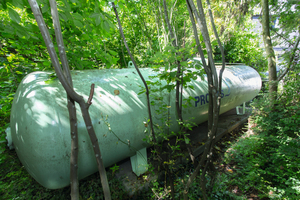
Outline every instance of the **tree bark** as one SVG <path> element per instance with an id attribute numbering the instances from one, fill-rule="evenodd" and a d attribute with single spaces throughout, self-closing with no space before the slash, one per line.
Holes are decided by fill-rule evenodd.
<path id="1" fill-rule="evenodd" d="M 158 27 L 160 27 L 159 23 L 160 24 L 159 22 L 160 18 L 158 9 L 156 12 L 155 10 L 156 6 L 155 8 L 155 1 L 152 1 L 153 5 L 153 9 L 156 25 L 157 33 L 159 48 L 160 52 L 162 52 L 160 37 L 161 37 L 160 34 L 160 28 Z"/>
<path id="2" fill-rule="evenodd" d="M 176 116 L 177 120 L 178 118 L 180 130 L 184 129 L 183 128 L 181 124 L 182 120 L 182 113 L 180 107 L 180 86 L 182 85 L 180 76 L 182 76 L 180 62 L 176 59 L 177 68 L 176 79 L 176 89 L 175 98 Z M 177 49 L 177 44 L 175 40 L 175 36 L 172 30 L 168 16 L 168 12 L 167 7 L 166 0 L 163 0 L 164 14 L 165 19 L 165 23 L 167 24 L 169 31 L 170 40 L 172 41 L 172 46 Z M 172 198 L 173 200 L 174 198 L 175 189 L 173 183 L 173 178 L 172 169 L 169 169 L 173 167 L 171 166 L 167 166 L 167 173 L 169 177 L 170 181 L 171 194 Z M 169 160 L 171 160 L 173 159 L 172 154 L 173 153 L 170 148 L 169 151 Z M 177 53 L 175 53 L 176 58 L 177 56 Z"/>
<path id="3" fill-rule="evenodd" d="M 164 46 L 162 47 L 166 47 L 166 46 L 169 41 L 168 42 L 168 37 L 166 25 L 164 20 L 162 19 L 164 18 L 161 10 L 161 2 L 160 0 L 156 0 L 158 1 L 158 11 L 160 18 L 158 18 L 162 20 L 163 33 L 164 37 Z"/>
<path id="4" fill-rule="evenodd" d="M 67 105 L 69 113 L 70 127 L 71 145 L 70 168 L 71 198 L 73 200 L 79 200 L 79 192 L 78 171 L 77 173 L 78 165 L 78 129 L 75 125 L 77 122 L 75 103 L 73 99 L 72 100 L 68 94 L 67 96 Z M 67 78 L 67 80 L 71 87 L 73 87 L 72 79 L 66 54 L 64 47 L 63 39 L 58 15 L 56 1 L 54 0 L 50 0 L 51 13 L 53 20 L 54 27 L 55 31 L 56 39 L 63 68 L 65 77 Z"/>
<path id="5" fill-rule="evenodd" d="M 262 34 L 265 48 L 266 54 L 268 61 L 269 82 L 269 94 L 271 102 L 271 106 L 273 106 L 277 97 L 277 92 L 278 84 L 277 80 L 276 63 L 275 53 L 274 52 L 270 34 L 270 30 L 269 25 L 270 25 L 269 14 L 269 4 L 268 0 L 261 0 L 262 14 Z"/>
<path id="6" fill-rule="evenodd" d="M 110 200 L 111 198 L 109 186 L 107 179 L 106 173 L 102 159 L 101 153 L 97 137 L 94 130 L 90 116 L 88 110 L 89 106 L 93 103 L 91 103 L 94 90 L 94 83 L 91 89 L 89 98 L 87 102 L 85 102 L 82 96 L 78 95 L 70 85 L 68 80 L 62 71 L 58 58 L 57 54 L 56 54 L 52 40 L 51 40 L 49 32 L 47 28 L 39 7 L 36 0 L 28 0 L 44 40 L 57 76 L 59 80 L 64 88 L 68 96 L 79 104 L 81 109 L 82 115 L 85 122 L 86 127 L 92 143 L 96 159 L 101 181 L 105 199 Z M 77 122 L 75 122 L 73 126 L 77 127 Z M 71 138 L 77 138 L 74 134 Z"/>
<path id="7" fill-rule="evenodd" d="M 127 67 L 127 63 L 126 63 L 124 51 L 123 46 L 123 42 L 121 38 L 120 42 L 122 53 L 124 65 L 124 69 L 125 68 Z"/>
<path id="8" fill-rule="evenodd" d="M 204 200 L 206 197 L 206 188 L 205 173 L 211 159 L 212 155 L 212 147 L 214 143 L 216 134 L 219 114 L 221 97 L 220 96 L 222 76 L 222 73 L 225 67 L 224 54 L 222 54 L 222 59 L 223 63 L 218 80 L 216 68 L 214 62 L 212 55 L 212 50 L 209 36 L 207 28 L 205 16 L 201 0 L 197 0 L 198 12 L 195 6 L 193 0 L 186 0 L 187 6 L 192 24 L 195 38 L 199 53 L 201 57 L 205 71 L 207 75 L 208 86 L 209 94 L 209 100 L 208 123 L 208 139 L 205 145 L 205 149 L 200 161 L 197 166 L 193 174 L 189 178 L 184 188 L 184 199 L 188 200 L 188 191 L 191 184 L 195 178 L 197 176 L 202 165 L 206 161 L 205 167 L 201 177 L 201 186 Z M 196 19 L 199 26 L 205 43 L 209 61 L 208 66 L 206 63 L 199 39 L 194 18 L 194 15 Z M 214 31 L 217 38 L 218 38 L 216 30 L 214 26 L 213 16 L 210 10 L 210 16 Z"/>

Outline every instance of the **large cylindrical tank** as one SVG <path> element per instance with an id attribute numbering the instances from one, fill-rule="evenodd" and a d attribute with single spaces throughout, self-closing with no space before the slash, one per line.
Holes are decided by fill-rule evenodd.
<path id="1" fill-rule="evenodd" d="M 26 76 L 20 84 L 14 98 L 11 114 L 11 135 L 14 146 L 19 158 L 26 169 L 41 185 L 51 189 L 61 188 L 70 184 L 70 158 L 71 144 L 68 111 L 66 106 L 67 102 L 65 91 L 58 80 L 49 81 L 50 72 L 35 72 Z M 144 93 L 139 94 L 144 88 L 143 84 L 134 68 L 120 69 L 72 71 L 73 82 L 75 90 L 87 100 L 91 84 L 95 84 L 94 96 L 89 110 L 96 134 L 98 138 L 104 164 L 106 167 L 134 154 L 138 150 L 150 145 L 142 140 L 149 135 L 145 123 L 148 117 L 146 97 Z M 221 114 L 255 97 L 261 88 L 261 79 L 258 73 L 250 67 L 242 65 L 226 66 L 223 76 Z M 207 120 L 208 104 L 208 98 L 207 81 L 199 77 L 188 84 L 194 87 L 183 89 L 183 99 L 193 98 L 188 108 L 183 108 L 183 117 L 198 124 Z M 79 106 L 76 106 L 77 111 L 79 135 L 79 157 L 78 169 L 79 180 L 97 171 L 97 168 L 92 146 L 86 130 Z M 159 124 L 162 116 L 157 114 L 156 110 L 165 104 L 173 121 L 175 123 L 175 91 L 170 92 L 165 91 L 153 93 L 151 101 L 161 102 L 152 107 L 154 122 Z M 146 81 L 157 73 L 150 69 L 140 69 Z M 177 132 L 178 126 L 173 122 L 170 129 Z M 163 87 L 165 82 L 161 81 Z"/>

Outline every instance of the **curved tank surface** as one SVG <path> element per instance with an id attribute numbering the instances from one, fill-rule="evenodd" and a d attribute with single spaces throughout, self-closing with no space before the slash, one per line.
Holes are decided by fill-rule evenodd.
<path id="1" fill-rule="evenodd" d="M 61 188 L 70 184 L 70 158 L 71 144 L 68 112 L 66 104 L 66 93 L 58 80 L 47 81 L 52 73 L 46 72 L 35 72 L 26 76 L 19 86 L 14 98 L 11 114 L 11 138 L 18 156 L 27 171 L 43 186 L 52 189 Z M 145 93 L 141 93 L 144 87 L 142 82 L 134 68 L 120 69 L 72 71 L 73 82 L 75 90 L 87 100 L 92 82 L 95 86 L 94 96 L 89 111 L 98 138 L 104 164 L 107 167 L 128 157 L 135 155 L 137 151 L 150 145 L 142 139 L 149 135 L 146 123 L 148 117 L 146 97 Z M 261 79 L 258 73 L 250 67 L 243 65 L 226 66 L 223 74 L 221 114 L 241 104 L 254 98 L 258 93 L 261 87 Z M 183 117 L 198 124 L 207 120 L 208 104 L 208 93 L 206 79 L 197 78 L 189 83 L 193 87 L 187 88 L 182 91 L 184 99 L 192 99 L 188 107 L 183 109 Z M 96 163 L 92 146 L 86 130 L 79 106 L 77 105 L 78 128 L 79 134 L 79 153 L 78 174 L 81 179 L 97 171 Z M 155 110 L 161 105 L 166 104 L 172 120 L 175 120 L 175 90 L 170 92 L 164 91 L 154 93 L 151 101 L 158 102 L 152 108 L 155 123 L 160 123 L 161 116 L 156 114 Z M 140 69 L 145 79 L 149 80 L 157 73 L 149 69 Z M 177 132 L 178 126 L 174 123 L 169 130 Z M 161 81 L 162 87 L 167 83 Z"/>

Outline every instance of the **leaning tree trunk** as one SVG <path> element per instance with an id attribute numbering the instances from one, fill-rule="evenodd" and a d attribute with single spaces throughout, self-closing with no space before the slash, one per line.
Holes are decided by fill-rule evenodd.
<path id="1" fill-rule="evenodd" d="M 65 75 L 63 72 L 60 65 L 57 54 L 56 54 L 53 43 L 41 12 L 36 0 L 28 0 L 44 40 L 57 76 L 59 80 L 64 88 L 70 100 L 77 102 L 80 106 L 83 118 L 90 138 L 92 143 L 96 159 L 102 185 L 105 199 L 110 200 L 111 198 L 109 186 L 107 179 L 106 173 L 102 159 L 101 153 L 97 137 L 94 130 L 90 116 L 88 110 L 91 104 L 92 99 L 94 91 L 94 84 L 92 84 L 90 93 L 88 101 L 86 103 L 82 96 L 78 95 L 70 84 L 71 77 L 69 69 L 65 68 Z M 56 15 L 55 19 L 55 23 L 59 23 L 58 18 L 57 9 L 52 8 L 52 12 Z M 76 122 L 74 118 L 70 119 L 71 127 L 77 127 L 77 120 Z M 60 37 L 62 31 L 57 28 L 61 25 L 55 24 L 56 33 L 57 31 L 61 32 L 55 37 Z M 71 132 L 72 138 L 76 140 L 75 132 Z M 54 0 L 50 0 L 52 6 L 57 2 Z M 73 148 L 78 148 L 75 141 Z M 60 50 L 63 50 L 64 46 L 59 46 Z M 74 197 L 77 198 L 76 192 L 74 192 Z M 64 56 L 64 52 L 60 52 L 62 56 Z M 77 169 L 77 164 L 73 166 Z M 59 45 L 63 45 L 60 41 Z M 64 67 L 67 66 L 65 62 Z"/>
<path id="2" fill-rule="evenodd" d="M 67 97 L 67 105 L 69 113 L 70 128 L 71 144 L 70 169 L 71 196 L 71 200 L 79 200 L 79 190 L 78 175 L 77 171 L 78 167 L 78 129 L 76 125 L 77 119 L 76 112 L 75 103 L 73 99 L 72 100 L 68 94 Z M 55 32 L 57 44 L 58 44 L 59 53 L 64 72 L 64 74 L 70 86 L 73 88 L 72 78 L 71 75 L 67 58 L 64 46 L 59 19 L 56 2 L 52 0 L 50 0 L 51 14 L 52 15 Z"/>
<path id="3" fill-rule="evenodd" d="M 269 14 L 269 4 L 268 0 L 261 0 L 262 14 L 262 22 L 261 20 L 262 26 L 262 32 L 265 49 L 268 61 L 269 81 L 269 93 L 271 101 L 271 106 L 273 106 L 277 97 L 277 90 L 278 86 L 276 68 L 276 61 L 275 54 L 274 52 L 270 34 L 270 30 L 269 25 L 270 25 Z"/>

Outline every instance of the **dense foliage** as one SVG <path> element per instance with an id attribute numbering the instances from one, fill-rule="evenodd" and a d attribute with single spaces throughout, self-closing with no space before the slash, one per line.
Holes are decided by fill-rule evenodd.
<path id="1" fill-rule="evenodd" d="M 299 79 L 300 65 L 298 63 L 293 71 L 289 72 L 290 79 L 285 83 L 283 92 L 277 102 L 275 111 L 272 110 L 268 98 L 265 97 L 255 101 L 252 105 L 254 108 L 254 113 L 250 120 L 251 131 L 245 134 L 237 143 L 232 145 L 227 151 L 225 155 L 225 162 L 236 172 L 227 176 L 230 180 L 229 184 L 236 187 L 244 194 L 253 192 L 258 194 L 259 198 L 267 197 L 273 199 L 299 199 L 300 195 L 300 190 L 299 186 L 300 180 L 300 167 L 299 162 L 300 158 L 299 123 L 300 116 L 299 101 L 299 95 L 295 95 L 295 91 L 300 91 Z"/>
<path id="2" fill-rule="evenodd" d="M 229 39 L 225 41 L 224 45 L 226 62 L 231 63 L 245 63 L 246 65 L 251 66 L 260 71 L 264 70 L 266 65 L 266 61 L 262 49 L 259 49 L 259 44 L 257 40 L 258 37 L 259 36 L 253 33 L 249 33 L 248 31 L 242 31 L 238 30 L 233 32 Z M 215 55 L 216 60 L 221 60 L 220 54 L 218 54 L 219 50 L 216 46 L 216 57 Z"/>

